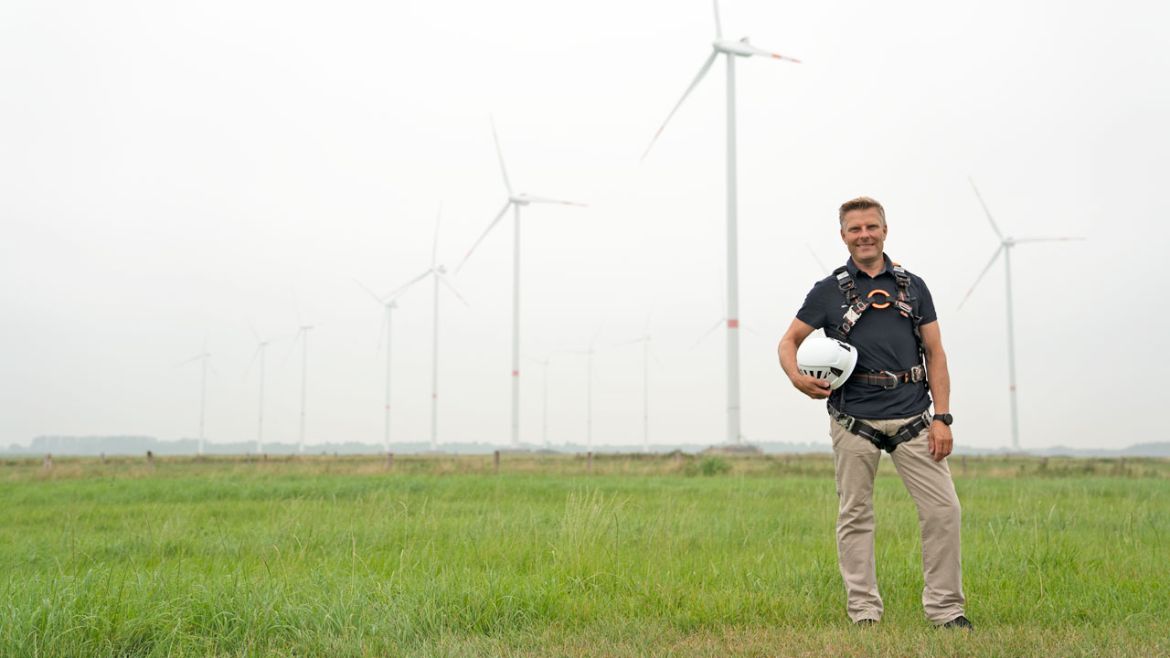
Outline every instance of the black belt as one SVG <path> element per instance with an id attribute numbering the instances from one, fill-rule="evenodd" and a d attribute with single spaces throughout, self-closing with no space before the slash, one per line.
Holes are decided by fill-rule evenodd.
<path id="1" fill-rule="evenodd" d="M 921 415 L 908 422 L 901 427 L 892 435 L 888 435 L 878 430 L 872 426 L 854 417 L 843 413 L 829 405 L 828 409 L 832 418 L 847 431 L 868 440 L 880 449 L 892 454 L 898 445 L 912 439 L 930 426 L 932 418 L 928 411 L 924 411 Z"/>
<path id="2" fill-rule="evenodd" d="M 893 389 L 902 384 L 917 383 L 926 379 L 925 367 L 918 365 L 906 371 L 887 371 L 854 373 L 850 378 L 866 383 L 880 386 L 885 389 Z"/>

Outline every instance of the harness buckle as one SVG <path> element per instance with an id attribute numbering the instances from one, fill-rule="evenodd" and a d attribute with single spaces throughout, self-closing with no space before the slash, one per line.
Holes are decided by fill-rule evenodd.
<path id="1" fill-rule="evenodd" d="M 926 373 L 925 368 L 921 365 L 916 365 L 911 368 L 909 372 L 909 380 L 913 383 L 917 383 L 926 380 Z"/>
<path id="2" fill-rule="evenodd" d="M 900 378 L 895 373 L 885 370 L 878 373 L 888 377 L 890 384 L 888 385 L 884 383 L 880 384 L 881 387 L 886 390 L 890 390 L 896 388 L 900 382 Z"/>
<path id="3" fill-rule="evenodd" d="M 836 412 L 833 414 L 835 422 L 836 422 L 840 425 L 848 432 L 852 432 L 857 419 L 854 417 L 841 412 Z"/>

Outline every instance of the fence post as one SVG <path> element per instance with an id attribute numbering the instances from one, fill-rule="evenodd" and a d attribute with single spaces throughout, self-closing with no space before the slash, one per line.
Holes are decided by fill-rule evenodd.
<path id="1" fill-rule="evenodd" d="M 494 469 L 494 473 L 498 474 L 500 470 L 500 460 L 501 458 L 499 450 L 495 450 L 493 455 Z"/>
<path id="2" fill-rule="evenodd" d="M 46 454 L 43 461 L 43 469 L 47 471 L 53 469 L 53 462 L 51 454 Z"/>
<path id="3" fill-rule="evenodd" d="M 394 456 L 393 452 L 386 452 L 385 469 L 388 470 L 392 470 L 394 463 Z"/>
<path id="4" fill-rule="evenodd" d="M 588 450 L 587 455 L 587 472 L 592 475 L 593 469 L 593 452 Z"/>

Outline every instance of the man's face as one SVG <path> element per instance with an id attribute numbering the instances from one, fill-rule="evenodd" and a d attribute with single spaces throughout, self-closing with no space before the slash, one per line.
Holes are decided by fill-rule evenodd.
<path id="1" fill-rule="evenodd" d="M 841 236 L 847 247 L 853 260 L 859 263 L 871 262 L 882 257 L 884 246 L 884 241 L 887 235 L 887 229 L 876 207 L 867 209 L 853 210 L 846 213 L 841 231 Z"/>

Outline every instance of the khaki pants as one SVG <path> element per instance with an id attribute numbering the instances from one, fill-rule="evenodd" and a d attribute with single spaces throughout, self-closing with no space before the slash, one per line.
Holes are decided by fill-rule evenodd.
<path id="1" fill-rule="evenodd" d="M 928 431 L 924 430 L 912 440 L 900 444 L 890 457 L 917 507 L 921 533 L 924 586 L 922 600 L 926 616 L 934 624 L 945 623 L 964 613 L 965 598 L 961 588 L 960 507 L 946 460 L 935 463 L 928 450 Z M 873 489 L 881 451 L 869 441 L 849 432 L 830 419 L 839 506 L 837 537 L 839 564 L 847 595 L 847 613 L 854 622 L 864 619 L 880 620 L 884 610 L 875 579 Z M 890 435 L 911 419 L 865 421 L 882 432 Z"/>

